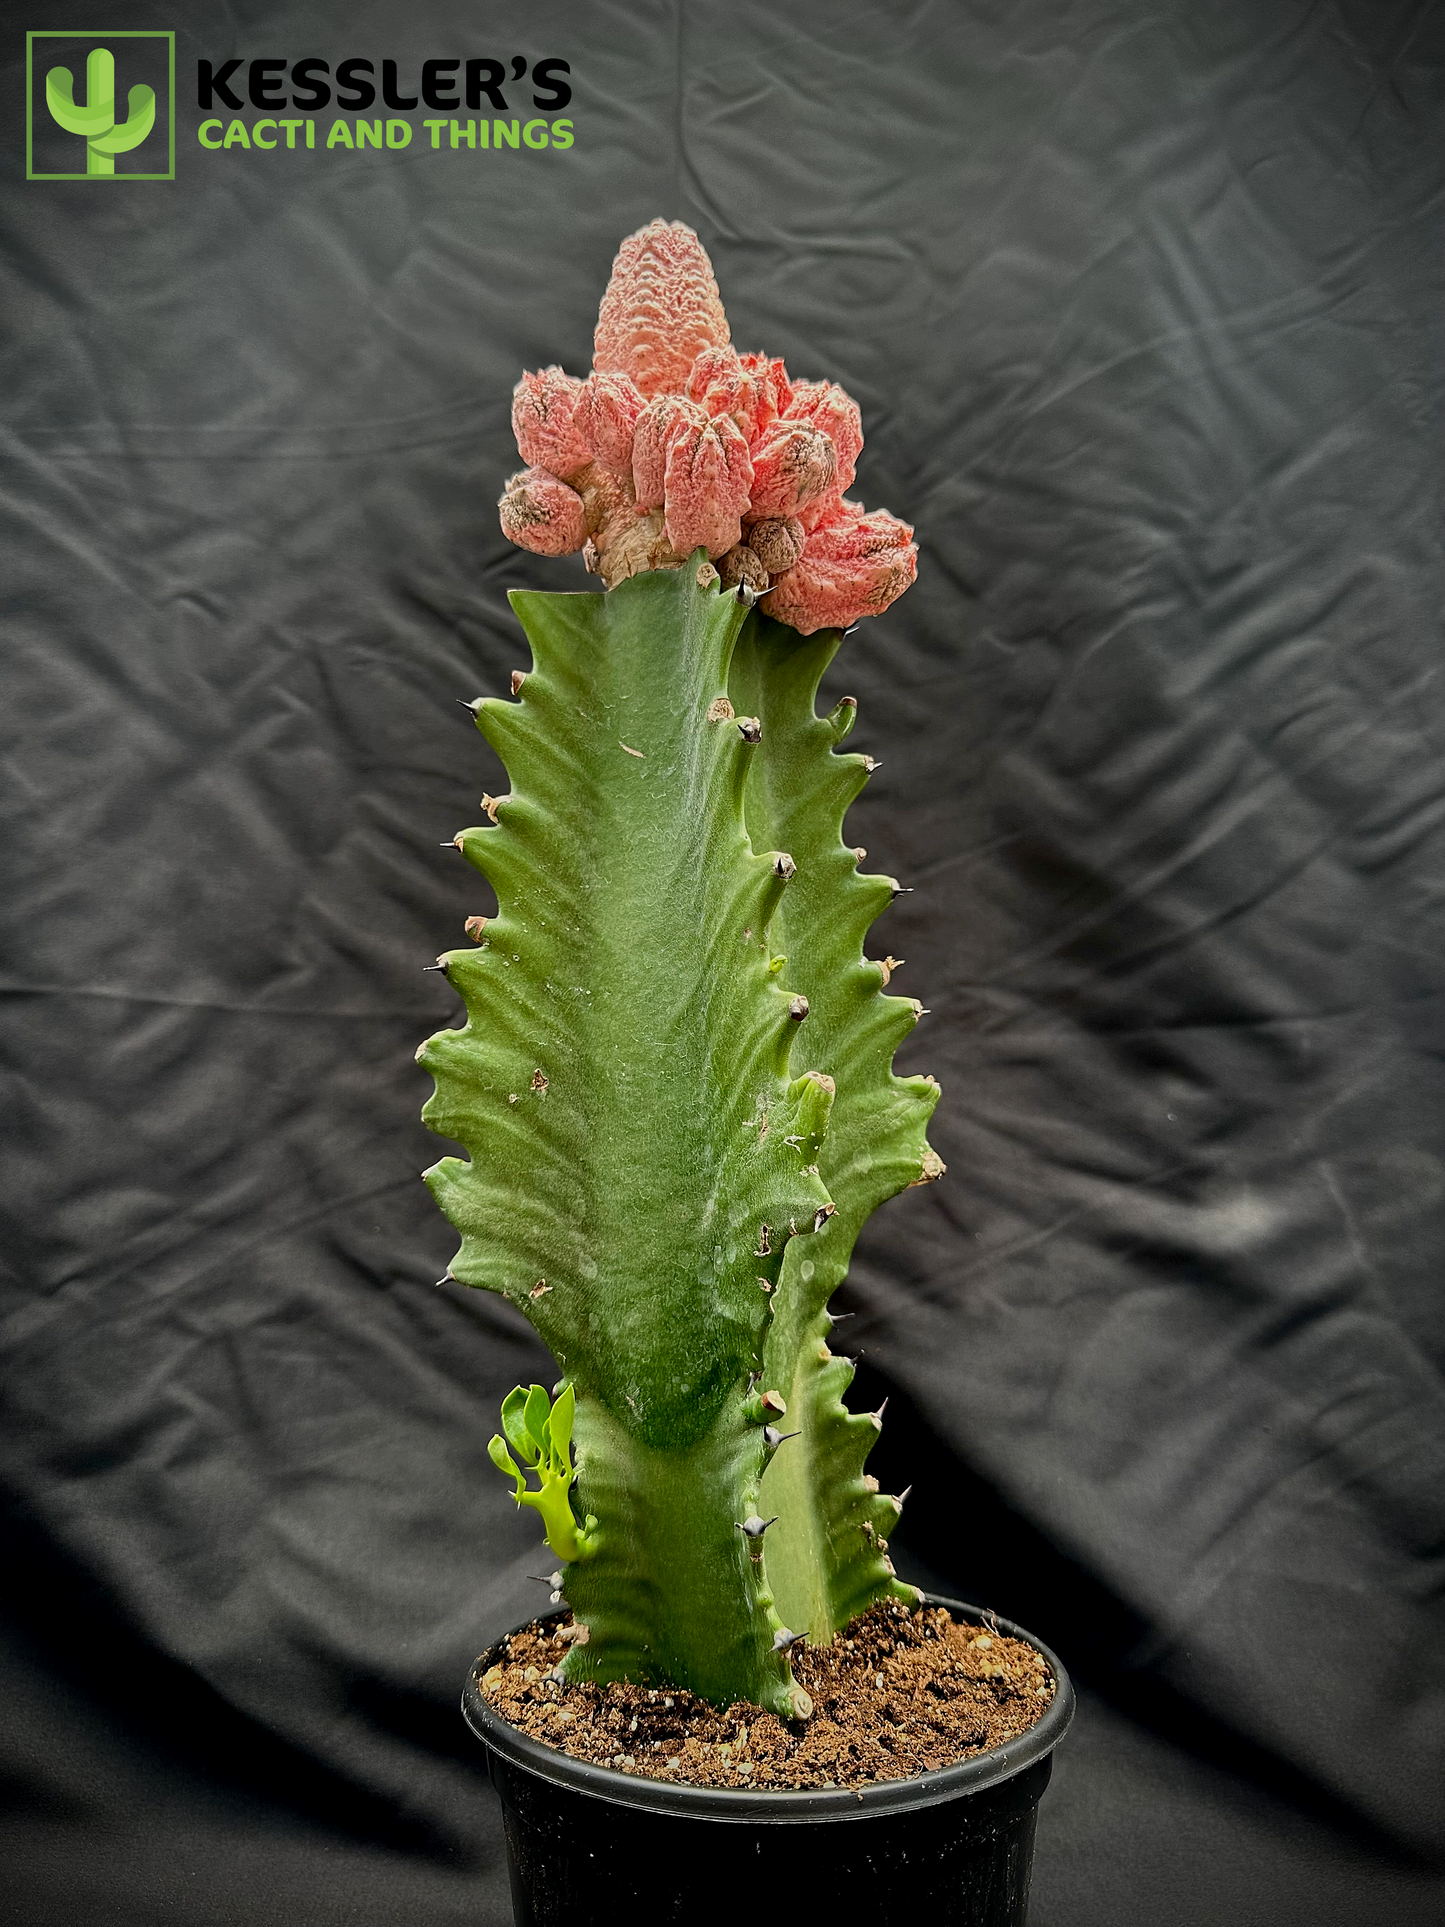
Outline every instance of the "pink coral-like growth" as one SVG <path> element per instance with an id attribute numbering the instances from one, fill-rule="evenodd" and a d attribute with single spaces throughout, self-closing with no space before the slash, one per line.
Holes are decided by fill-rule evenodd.
<path id="1" fill-rule="evenodd" d="M 911 527 L 881 509 L 866 514 L 859 503 L 842 500 L 837 516 L 810 534 L 799 563 L 774 584 L 762 605 L 767 613 L 807 635 L 826 627 L 846 627 L 862 617 L 881 613 L 916 580 L 917 551 Z"/>
<path id="2" fill-rule="evenodd" d="M 655 220 L 622 242 L 601 304 L 594 342 L 594 367 L 630 376 L 644 397 L 682 391 L 696 355 L 705 348 L 727 345 L 729 329 L 710 262 L 696 234 L 686 225 Z"/>
<path id="3" fill-rule="evenodd" d="M 534 553 L 556 557 L 581 550 L 588 534 L 583 500 L 576 490 L 552 474 L 535 466 L 511 476 L 499 504 L 502 531 L 510 541 Z"/>
<path id="4" fill-rule="evenodd" d="M 645 405 L 644 399 L 632 381 L 625 375 L 594 371 L 582 386 L 574 417 L 575 428 L 598 462 L 615 473 L 626 475 L 631 472 L 633 441 L 637 421 Z"/>
<path id="5" fill-rule="evenodd" d="M 551 556 L 585 548 L 586 563 L 610 587 L 634 573 L 680 566 L 700 547 L 717 561 L 722 582 L 765 597 L 767 611 L 806 634 L 881 611 L 915 579 L 917 553 L 910 528 L 882 510 L 869 514 L 846 497 L 864 441 L 857 403 L 831 381 L 793 383 L 780 359 L 734 351 L 710 263 L 696 235 L 681 224 L 655 221 L 623 241 L 599 312 L 593 371 L 584 383 L 553 366 L 523 377 L 513 397 L 513 424 L 527 469 L 510 480 L 500 505 L 503 531 L 514 543 Z"/>
<path id="6" fill-rule="evenodd" d="M 829 437 L 805 422 L 783 420 L 772 425 L 753 450 L 754 483 L 750 514 L 758 518 L 784 518 L 794 516 L 811 501 L 830 490 L 836 475 L 836 455 Z"/>
<path id="7" fill-rule="evenodd" d="M 638 508 L 643 511 L 663 507 L 667 459 L 672 437 L 680 430 L 697 432 L 710 420 L 700 405 L 681 395 L 667 394 L 657 397 L 645 407 L 637 421 L 633 446 L 633 476 Z"/>
<path id="8" fill-rule="evenodd" d="M 720 555 L 740 540 L 742 514 L 747 507 L 754 473 L 745 439 L 730 415 L 720 415 L 699 425 L 679 421 L 668 443 L 665 474 L 665 529 L 674 550 L 684 555 L 701 545 L 712 556 Z"/>
<path id="9" fill-rule="evenodd" d="M 781 362 L 770 363 L 766 357 L 756 355 L 738 356 L 730 347 L 705 349 L 697 358 L 688 376 L 687 393 L 713 416 L 727 415 L 734 421 L 750 445 L 779 416 L 780 384 L 785 391 L 788 386 Z"/>
<path id="10" fill-rule="evenodd" d="M 864 443 L 859 406 L 842 388 L 828 381 L 797 384 L 785 412 L 787 419 L 805 421 L 828 436 L 834 447 L 836 458 L 836 473 L 833 486 L 841 497 L 852 484 L 856 473 L 856 462 Z"/>
<path id="11" fill-rule="evenodd" d="M 512 426 L 523 461 L 569 481 L 591 460 L 591 451 L 576 431 L 573 414 L 584 385 L 576 378 L 567 375 L 554 364 L 535 374 L 525 372 L 513 392 Z"/>

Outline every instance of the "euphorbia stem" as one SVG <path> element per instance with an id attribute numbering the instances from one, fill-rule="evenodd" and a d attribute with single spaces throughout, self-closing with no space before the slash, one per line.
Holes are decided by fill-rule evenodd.
<path id="1" fill-rule="evenodd" d="M 867 759 L 833 755 L 840 731 L 812 716 L 812 692 L 831 647 L 753 619 L 698 553 L 686 569 L 640 575 L 603 596 L 514 596 L 535 657 L 514 701 L 479 701 L 476 721 L 506 762 L 513 788 L 458 845 L 495 886 L 501 908 L 475 947 L 443 959 L 468 1011 L 464 1029 L 439 1033 L 418 1054 L 438 1083 L 426 1119 L 470 1153 L 435 1166 L 428 1180 L 463 1238 L 452 1276 L 505 1294 L 534 1324 L 576 1392 L 577 1498 L 588 1525 L 564 1588 L 589 1637 L 568 1652 L 571 1676 L 673 1680 L 715 1699 L 747 1698 L 785 1714 L 800 1712 L 769 1576 L 818 1639 L 896 1583 L 880 1544 L 897 1508 L 868 1489 L 860 1467 L 877 1427 L 840 1406 L 850 1368 L 819 1356 L 825 1301 L 872 1204 L 927 1171 L 922 1134 L 934 1089 L 891 1078 L 891 1048 L 915 1017 L 861 960 L 861 934 L 892 893 L 886 881 L 860 879 L 840 840 L 841 813 L 867 773 Z M 788 927 L 809 967 L 799 973 L 776 940 L 782 909 L 808 869 L 808 914 Z M 828 1118 L 851 1076 L 857 1080 L 841 1157 L 828 1162 Z M 798 1402 L 803 1438 L 778 1444 L 775 1390 Z M 806 863 L 771 835 L 784 822 L 808 852 Z M 837 1209 L 828 1173 L 836 1167 L 847 1217 Z M 814 1063 L 813 1034 L 833 1061 Z"/>

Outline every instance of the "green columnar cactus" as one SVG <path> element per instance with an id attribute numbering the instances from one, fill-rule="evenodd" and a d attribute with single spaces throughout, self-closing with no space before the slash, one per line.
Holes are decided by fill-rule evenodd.
<path id="1" fill-rule="evenodd" d="M 74 74 L 66 67 L 51 68 L 46 77 L 46 100 L 51 115 L 63 129 L 86 139 L 87 175 L 107 176 L 115 173 L 115 155 L 138 148 L 154 126 L 156 112 L 154 91 L 147 85 L 136 85 L 129 90 L 127 120 L 117 124 L 115 117 L 115 70 L 113 54 L 102 47 L 89 53 L 86 70 L 86 103 L 83 107 L 74 101 Z"/>
<path id="2" fill-rule="evenodd" d="M 423 1116 L 469 1155 L 444 1158 L 426 1178 L 463 1240 L 449 1275 L 508 1297 L 552 1349 L 562 1374 L 552 1402 L 541 1386 L 510 1395 L 490 1454 L 542 1519 L 580 1625 L 563 1666 L 570 1678 L 669 1680 L 719 1702 L 744 1697 L 791 1718 L 811 1711 L 788 1660 L 799 1635 L 821 1642 L 880 1596 L 915 1597 L 892 1573 L 886 1537 L 901 1507 L 862 1472 L 882 1415 L 851 1415 L 841 1402 L 853 1368 L 827 1348 L 828 1309 L 863 1221 L 887 1196 L 942 1172 L 923 1135 L 938 1087 L 892 1075 L 892 1052 L 920 1014 L 917 1004 L 882 994 L 892 967 L 863 960 L 863 937 L 897 886 L 863 874 L 841 835 L 843 814 L 874 765 L 839 749 L 855 706 L 815 715 L 816 686 L 842 638 L 822 625 L 808 639 L 752 607 L 764 584 L 728 586 L 702 546 L 660 558 L 656 527 L 640 547 L 620 524 L 626 491 L 605 489 L 615 553 L 638 552 L 643 563 L 603 595 L 512 595 L 533 655 L 509 699 L 479 699 L 469 707 L 509 771 L 510 794 L 483 800 L 489 824 L 459 833 L 455 846 L 495 886 L 500 913 L 468 920 L 475 945 L 437 960 L 466 1006 L 465 1027 L 438 1033 L 417 1054 L 437 1085 Z M 718 553 L 738 531 L 717 517 Z M 781 558 L 807 560 L 806 533 Z"/>

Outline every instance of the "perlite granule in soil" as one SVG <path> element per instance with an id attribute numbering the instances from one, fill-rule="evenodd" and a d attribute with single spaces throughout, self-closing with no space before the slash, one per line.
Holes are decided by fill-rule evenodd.
<path id="1" fill-rule="evenodd" d="M 1036 1722 L 1051 1702 L 1056 1684 L 1047 1662 L 1026 1642 L 955 1620 L 941 1607 L 910 1610 L 896 1601 L 880 1601 L 827 1646 L 794 1648 L 794 1677 L 814 1703 L 810 1719 L 788 1723 L 744 1701 L 721 1710 L 680 1689 L 629 1684 L 564 1684 L 550 1675 L 579 1629 L 539 1622 L 504 1641 L 501 1658 L 482 1678 L 481 1691 L 495 1711 L 531 1737 L 584 1761 L 650 1778 L 712 1787 L 853 1788 L 937 1770 L 1012 1741 Z"/>

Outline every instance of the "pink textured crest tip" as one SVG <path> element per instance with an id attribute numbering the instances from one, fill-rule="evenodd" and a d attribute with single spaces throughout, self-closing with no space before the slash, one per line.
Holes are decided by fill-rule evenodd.
<path id="1" fill-rule="evenodd" d="M 788 419 L 804 420 L 828 435 L 834 447 L 838 467 L 833 486 L 841 495 L 852 483 L 856 474 L 856 463 L 864 442 L 860 411 L 856 402 L 837 383 L 823 382 L 797 384 L 785 413 Z"/>
<path id="2" fill-rule="evenodd" d="M 700 405 L 680 395 L 664 394 L 648 403 L 638 418 L 633 440 L 633 477 L 638 507 L 645 511 L 662 507 L 665 499 L 665 481 L 668 450 L 673 435 L 681 429 L 698 430 L 710 419 Z"/>
<path id="3" fill-rule="evenodd" d="M 911 527 L 881 509 L 865 514 L 858 503 L 842 501 L 835 517 L 810 534 L 801 561 L 775 584 L 761 605 L 768 614 L 807 635 L 826 627 L 843 628 L 862 617 L 881 613 L 916 580 L 917 552 Z"/>
<path id="4" fill-rule="evenodd" d="M 766 357 L 756 355 L 738 356 L 729 348 L 708 348 L 697 357 L 688 376 L 687 393 L 712 416 L 730 416 L 750 445 L 778 417 L 778 385 L 773 366 Z"/>
<path id="5" fill-rule="evenodd" d="M 765 400 L 765 411 L 759 417 L 759 429 L 766 427 L 771 420 L 786 414 L 792 397 L 793 387 L 781 358 L 771 358 L 764 354 L 745 352 L 738 357 L 745 371 L 755 379 Z"/>
<path id="6" fill-rule="evenodd" d="M 620 474 L 630 474 L 634 433 L 637 421 L 645 405 L 643 397 L 632 381 L 624 375 L 594 371 L 582 386 L 573 419 L 577 433 L 604 467 Z"/>
<path id="7" fill-rule="evenodd" d="M 752 478 L 752 466 L 745 439 L 734 421 L 726 414 L 699 424 L 680 422 L 669 437 L 665 469 L 665 527 L 669 542 L 680 554 L 689 554 L 700 544 L 714 557 L 733 547 L 740 540 L 742 511 L 747 507 Z"/>
<path id="8" fill-rule="evenodd" d="M 790 517 L 833 486 L 836 472 L 836 457 L 829 437 L 803 421 L 776 422 L 761 438 L 752 451 L 754 477 L 750 513 L 756 519 Z"/>
<path id="9" fill-rule="evenodd" d="M 555 475 L 535 466 L 511 476 L 499 501 L 501 527 L 505 537 L 517 545 L 539 555 L 558 556 L 581 550 L 588 535 L 583 497 Z"/>
<path id="10" fill-rule="evenodd" d="M 694 231 L 682 224 L 655 220 L 624 240 L 615 259 L 610 280 L 601 304 L 594 342 L 594 366 L 597 370 L 628 375 L 646 399 L 666 392 L 681 393 L 697 355 L 705 348 L 727 346 L 729 329 L 708 256 Z"/>
<path id="11" fill-rule="evenodd" d="M 574 413 L 583 385 L 579 379 L 567 375 L 559 366 L 552 365 L 536 373 L 525 372 L 513 391 L 512 424 L 520 455 L 528 464 L 565 478 L 575 475 L 591 459 L 591 452 L 574 427 Z"/>

